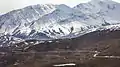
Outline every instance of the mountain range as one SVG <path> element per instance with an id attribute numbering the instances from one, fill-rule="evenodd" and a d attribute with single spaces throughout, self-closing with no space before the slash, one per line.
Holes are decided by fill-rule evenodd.
<path id="1" fill-rule="evenodd" d="M 120 26 L 120 18 L 119 14 L 120 10 L 120 3 L 115 2 L 111 0 L 92 0 L 86 3 L 81 3 L 72 8 L 64 4 L 57 5 L 49 4 L 42 5 L 40 4 L 28 6 L 24 8 L 16 10 L 11 11 L 5 14 L 0 16 L 0 46 L 2 47 L 11 46 L 11 44 L 12 44 L 27 40 L 48 40 L 57 39 L 70 38 L 74 38 L 94 31 L 108 29 L 108 28 L 114 30 L 114 29 L 118 29 Z"/>

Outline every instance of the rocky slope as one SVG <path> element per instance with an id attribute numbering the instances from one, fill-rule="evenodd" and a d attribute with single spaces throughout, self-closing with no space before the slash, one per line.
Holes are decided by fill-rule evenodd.
<path id="1" fill-rule="evenodd" d="M 79 36 L 77 35 L 82 35 L 88 33 L 87 31 L 92 30 L 92 31 L 90 32 L 95 31 L 96 28 L 103 27 L 109 25 L 113 25 L 118 24 L 120 23 L 119 20 L 120 19 L 118 13 L 119 15 L 120 8 L 120 4 L 111 0 L 93 0 L 87 3 L 82 3 L 72 8 L 63 4 L 59 5 L 45 4 L 47 5 L 34 5 L 23 8 L 22 9 L 14 10 L 6 14 L 0 16 L 0 33 L 1 39 L 0 37 L 1 45 L 5 42 L 8 44 L 2 46 L 9 46 L 10 42 L 8 41 L 12 41 L 15 42 L 19 40 L 21 41 L 34 39 L 39 40 L 47 40 L 54 39 L 73 38 Z M 4 40 L 2 39 L 3 37 L 4 39 Z"/>
<path id="2" fill-rule="evenodd" d="M 35 43 L 33 42 L 37 42 L 36 40 L 26 41 L 15 45 L 19 47 L 12 47 L 12 53 L 5 50 L 9 48 L 4 48 L 3 51 L 4 51 L 9 52 L 5 55 L 5 57 L 3 53 L 3 55 L 1 55 L 3 60 L 0 61 L 1 62 L 0 65 L 6 66 L 9 67 L 16 67 L 14 66 L 23 67 L 53 67 L 54 64 L 69 63 L 74 63 L 77 65 L 72 67 L 78 67 L 82 66 L 87 67 L 91 66 L 92 67 L 115 67 L 119 67 L 119 59 L 115 58 L 97 57 L 94 57 L 96 51 L 99 52 L 99 56 L 120 56 L 119 48 L 120 40 L 120 27 L 112 26 L 111 28 L 107 29 L 99 29 L 98 31 L 92 32 L 76 38 L 68 39 L 60 39 L 52 41 L 47 41 L 43 42 L 33 45 L 30 46 L 26 48 L 27 44 L 26 43 L 30 44 L 28 45 Z M 7 62 L 2 63 L 4 59 Z M 2 47 L 1 49 L 2 51 Z M 11 48 L 10 49 L 11 51 Z"/>

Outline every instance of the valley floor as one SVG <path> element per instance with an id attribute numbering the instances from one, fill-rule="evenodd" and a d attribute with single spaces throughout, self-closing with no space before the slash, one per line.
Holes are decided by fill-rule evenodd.
<path id="1" fill-rule="evenodd" d="M 102 66 L 103 64 L 103 60 L 106 63 L 112 63 L 112 64 L 114 63 L 115 64 L 120 62 L 120 56 L 102 56 L 98 54 L 101 52 L 96 51 L 80 50 L 78 51 L 57 51 L 41 52 L 19 52 L 10 54 L 9 52 L 9 54 L 1 52 L 1 56 L 4 61 L 1 61 L 0 59 L 0 65 L 3 67 L 82 67 L 80 66 L 87 67 L 98 67 Z M 2 55 L 6 55 L 6 57 L 4 56 L 3 58 Z M 103 67 L 105 67 L 110 65 L 104 64 L 107 65 Z M 73 64 L 75 65 L 70 65 L 70 63 Z M 117 62 L 113 62 L 114 61 L 115 61 Z M 62 65 L 64 66 L 59 66 Z M 98 66 L 99 64 L 100 66 Z M 111 67 L 113 67 L 112 65 Z"/>

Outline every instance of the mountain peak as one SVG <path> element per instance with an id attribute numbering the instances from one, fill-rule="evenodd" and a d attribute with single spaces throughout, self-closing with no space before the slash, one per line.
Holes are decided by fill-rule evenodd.
<path id="1" fill-rule="evenodd" d="M 113 0 L 90 0 L 95 2 L 96 1 L 96 2 L 99 1 L 111 1 Z"/>
<path id="2" fill-rule="evenodd" d="M 70 7 L 64 4 L 61 4 L 56 7 L 63 9 L 64 8 L 70 8 Z"/>
<path id="3" fill-rule="evenodd" d="M 65 12 L 71 13 L 73 10 L 72 8 L 64 4 L 61 4 L 56 7 L 58 8 L 56 9 L 61 10 Z"/>
<path id="4" fill-rule="evenodd" d="M 91 0 L 91 2 L 95 3 L 102 2 L 109 2 L 113 0 Z"/>

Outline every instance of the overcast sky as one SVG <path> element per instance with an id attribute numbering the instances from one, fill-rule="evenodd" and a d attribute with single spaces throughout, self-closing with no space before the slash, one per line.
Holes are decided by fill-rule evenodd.
<path id="1" fill-rule="evenodd" d="M 80 3 L 87 2 L 91 0 L 0 0 L 0 14 L 3 13 L 9 12 L 10 11 L 14 9 L 22 8 L 29 5 L 40 4 L 49 4 L 47 3 L 56 4 L 65 4 L 72 7 Z M 114 1 L 120 2 L 120 0 L 116 0 Z"/>

